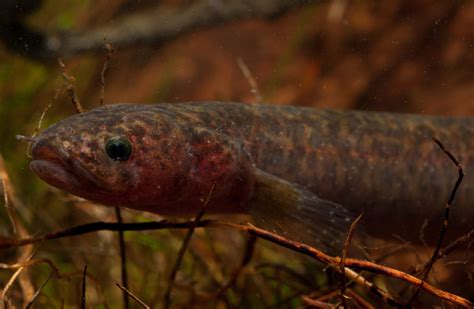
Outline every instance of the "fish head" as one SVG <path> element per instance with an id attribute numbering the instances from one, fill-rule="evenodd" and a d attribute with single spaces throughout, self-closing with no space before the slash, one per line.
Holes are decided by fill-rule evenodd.
<path id="1" fill-rule="evenodd" d="M 145 105 L 117 104 L 102 107 L 64 119 L 44 130 L 36 137 L 31 150 L 33 160 L 29 167 L 42 179 L 51 185 L 83 198 L 107 205 L 122 206 L 161 214 L 178 215 L 194 213 L 197 205 L 202 205 L 202 200 L 215 184 L 216 188 L 214 195 L 223 199 L 228 199 L 242 189 L 242 183 L 247 183 L 247 179 L 243 174 L 242 153 L 230 139 L 223 138 L 220 134 L 185 123 L 165 110 L 161 113 L 150 109 Z"/>
<path id="2" fill-rule="evenodd" d="M 29 166 L 39 177 L 49 184 L 78 196 L 107 205 L 138 206 L 158 203 L 178 193 L 170 190 L 188 169 L 185 160 L 176 160 L 176 158 L 185 156 L 184 141 L 180 141 L 181 135 L 178 128 L 167 121 L 162 121 L 142 107 L 130 104 L 117 104 L 102 107 L 66 118 L 44 130 L 36 137 L 31 149 L 32 161 Z"/>

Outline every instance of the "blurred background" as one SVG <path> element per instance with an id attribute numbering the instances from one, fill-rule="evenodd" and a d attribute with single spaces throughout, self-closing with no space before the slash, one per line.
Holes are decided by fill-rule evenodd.
<path id="1" fill-rule="evenodd" d="M 263 101 L 274 104 L 464 116 L 474 115 L 474 1 L 409 1 L 353 1 L 349 0 L 315 1 L 169 0 L 23 1 L 5 0 L 0 3 L 0 151 L 10 178 L 11 202 L 15 204 L 19 220 L 28 234 L 36 235 L 86 222 L 115 219 L 113 210 L 73 198 L 42 183 L 28 168 L 27 145 L 15 139 L 16 134 L 31 135 L 37 126 L 41 114 L 48 104 L 53 103 L 43 121 L 42 128 L 74 113 L 58 63 L 61 58 L 69 75 L 74 76 L 77 95 L 86 110 L 98 106 L 101 95 L 101 77 L 107 53 L 105 44 L 113 45 L 114 51 L 105 71 L 105 104 L 121 102 L 147 103 L 213 100 L 253 103 L 257 100 L 238 63 L 239 58 L 254 76 Z M 246 247 L 247 237 L 235 231 L 198 230 L 186 254 L 171 295 L 171 304 L 176 307 L 300 307 L 303 303 L 301 296 L 312 294 L 316 298 L 338 290 L 338 279 L 324 271 L 321 265 L 276 246 L 258 240 L 249 265 L 242 271 L 233 285 L 218 298 L 207 297 L 224 285 L 239 266 Z M 82 270 L 88 264 L 87 306 L 98 308 L 114 308 L 123 306 L 122 291 L 114 285 L 121 280 L 117 236 L 109 231 L 46 242 L 24 250 L 0 251 L 0 262 L 12 264 L 32 253 L 53 263 L 63 276 L 53 276 L 34 303 L 36 307 L 80 307 Z M 162 306 L 169 275 L 186 231 L 126 232 L 130 289 L 153 308 Z M 52 268 L 44 263 L 27 268 L 8 290 L 6 304 L 24 306 L 50 274 Z M 456 277 L 450 271 L 454 264 L 440 270 L 438 283 L 449 291 L 472 297 L 474 291 L 466 265 L 458 266 L 463 285 L 443 283 L 443 277 Z M 7 211 L 0 208 L 0 235 L 11 238 L 14 233 Z M 387 306 L 384 301 L 354 285 L 354 291 L 375 307 Z M 155 219 L 148 215 L 124 211 L 124 220 L 134 222 Z M 0 287 L 4 288 L 16 270 L 0 270 Z M 399 258 L 391 264 L 410 270 L 414 260 Z M 410 288 L 398 287 L 399 296 L 410 295 Z M 438 305 L 441 301 L 425 296 L 426 301 Z M 139 307 L 131 300 L 130 308 Z M 363 306 L 354 300 L 352 306 Z"/>

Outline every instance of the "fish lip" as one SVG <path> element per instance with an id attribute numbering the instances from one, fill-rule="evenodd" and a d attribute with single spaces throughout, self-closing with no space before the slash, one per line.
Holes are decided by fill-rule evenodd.
<path id="1" fill-rule="evenodd" d="M 31 170 L 37 174 L 42 179 L 49 184 L 76 195 L 89 199 L 93 199 L 92 196 L 98 195 L 111 192 L 112 191 L 98 185 L 98 182 L 75 172 L 76 171 L 56 161 L 48 160 L 36 159 L 31 161 L 29 165 Z"/>
<path id="2" fill-rule="evenodd" d="M 47 183 L 60 188 L 64 190 L 69 190 L 73 189 L 75 191 L 83 187 L 81 183 L 77 177 L 72 173 L 66 169 L 65 169 L 63 165 L 57 162 L 49 160 L 36 159 L 31 161 L 29 165 L 31 170 L 37 174 L 40 178 L 47 182 Z"/>
<path id="3" fill-rule="evenodd" d="M 52 185 L 67 191 L 83 196 L 91 190 L 98 193 L 108 193 L 112 191 L 105 188 L 99 180 L 78 161 L 72 159 L 66 151 L 60 147 L 56 147 L 50 142 L 43 140 L 39 140 L 33 144 L 31 152 L 33 159 L 30 163 L 30 169 L 38 175 L 43 180 Z"/>

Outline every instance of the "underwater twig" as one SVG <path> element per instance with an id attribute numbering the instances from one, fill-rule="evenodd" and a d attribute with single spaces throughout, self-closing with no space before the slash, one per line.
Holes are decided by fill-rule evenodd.
<path id="1" fill-rule="evenodd" d="M 31 299 L 28 303 L 25 308 L 28 309 L 34 304 L 34 302 L 36 299 L 40 294 L 45 285 L 47 284 L 55 272 L 54 269 L 49 275 L 47 278 L 35 293 Z"/>
<path id="2" fill-rule="evenodd" d="M 333 290 L 332 292 L 326 293 L 322 295 L 321 291 L 316 291 L 306 295 L 302 295 L 302 299 L 306 304 L 306 300 L 310 300 L 309 304 L 310 303 L 312 303 L 311 300 L 315 300 L 322 303 L 332 306 L 332 308 L 337 308 L 337 306 L 333 304 L 330 303 L 330 301 L 338 296 L 339 296 L 340 292 L 339 290 Z M 315 305 L 318 304 L 316 301 Z"/>
<path id="3" fill-rule="evenodd" d="M 290 240 L 271 232 L 251 226 L 213 220 L 202 220 L 198 222 L 193 221 L 179 222 L 171 222 L 164 220 L 155 222 L 129 223 L 119 224 L 115 222 L 95 222 L 87 224 L 74 226 L 69 228 L 30 238 L 18 240 L 14 239 L 4 240 L 0 241 L 0 249 L 4 249 L 22 246 L 43 241 L 60 238 L 80 235 L 92 232 L 103 231 L 135 231 L 169 229 L 188 229 L 192 226 L 199 227 L 220 228 L 244 231 L 259 238 L 269 241 L 293 251 L 298 252 L 313 258 L 318 261 L 328 265 L 340 266 L 340 258 L 330 256 L 315 248 L 295 241 Z M 348 272 L 349 268 L 355 268 L 390 277 L 400 280 L 411 285 L 419 286 L 422 280 L 416 277 L 399 270 L 390 267 L 377 264 L 373 262 L 350 258 L 345 258 L 345 271 Z M 466 299 L 437 288 L 428 283 L 422 285 L 422 290 L 439 298 L 466 308 L 472 308 L 473 303 Z M 389 299 L 386 302 L 392 305 L 399 306 L 399 304 Z M 381 290 L 374 285 L 374 290 Z M 372 288 L 367 287 L 373 292 Z"/>
<path id="4" fill-rule="evenodd" d="M 302 299 L 306 306 L 310 308 L 335 308 L 333 309 L 340 308 L 333 304 L 329 303 L 330 300 L 340 294 L 339 289 L 328 294 L 321 296 L 318 298 L 314 298 L 312 294 L 302 296 Z M 346 293 L 359 305 L 362 307 L 360 308 L 374 309 L 375 307 L 369 303 L 355 292 L 349 288 L 348 288 Z M 323 304 L 323 307 L 319 306 Z"/>
<path id="5" fill-rule="evenodd" d="M 474 230 L 471 230 L 471 231 L 451 242 L 451 243 L 441 250 L 439 251 L 438 256 L 437 258 L 440 259 L 445 257 L 449 254 L 457 249 L 462 245 L 469 242 L 474 234 Z"/>
<path id="6" fill-rule="evenodd" d="M 57 91 L 54 98 L 44 109 L 38 121 L 38 123 L 32 135 L 31 134 L 32 141 L 29 141 L 27 149 L 27 156 L 30 158 L 32 158 L 31 153 L 31 147 L 35 137 L 38 133 L 40 129 L 45 116 L 47 112 L 51 107 L 53 103 L 59 95 L 60 91 Z"/>
<path id="7" fill-rule="evenodd" d="M 105 74 L 109 67 L 109 64 L 112 58 L 114 51 L 114 50 L 111 44 L 107 43 L 105 44 L 106 54 L 106 59 L 103 66 L 100 77 L 101 85 L 100 105 L 100 106 L 104 105 L 105 82 Z"/>
<path id="8" fill-rule="evenodd" d="M 79 275 L 83 276 L 83 270 L 77 271 L 73 271 L 69 273 L 61 273 L 58 267 L 54 265 L 53 261 L 47 258 L 39 258 L 37 259 L 28 259 L 28 261 L 11 264 L 0 263 L 0 268 L 3 269 L 16 269 L 16 270 L 40 264 L 46 264 L 50 267 L 52 272 L 56 278 L 61 279 L 67 279 L 69 280 L 72 276 Z M 37 290 L 33 295 L 29 303 L 33 302 L 33 299 L 38 296 L 33 296 L 41 291 Z M 45 281 L 44 285 L 47 283 Z"/>
<path id="9" fill-rule="evenodd" d="M 2 290 L 0 296 L 0 297 L 5 303 L 7 300 L 7 295 L 11 287 L 16 280 L 20 275 L 27 267 L 28 266 L 20 266 L 10 278 L 5 285 L 5 286 Z M 33 252 L 31 255 L 26 258 L 25 262 L 28 263 L 34 256 L 36 252 Z M 34 295 L 34 292 L 30 294 Z M 20 284 L 22 284 L 21 282 L 20 280 Z M 23 285 L 22 288 L 24 289 Z M 28 295 L 26 296 L 31 296 L 29 295 Z"/>
<path id="10" fill-rule="evenodd" d="M 43 241 L 81 235 L 99 231 L 140 231 L 149 230 L 172 229 L 185 229 L 189 228 L 192 221 L 180 222 L 172 222 L 165 220 L 158 221 L 135 223 L 124 223 L 120 224 L 116 222 L 105 222 L 101 221 L 84 224 L 71 227 L 37 236 L 21 239 L 7 239 L 5 238 L 0 240 L 0 249 L 7 249 L 24 246 L 29 244 L 38 243 Z M 234 224 L 226 223 L 219 223 L 213 220 L 203 220 L 199 222 L 198 227 L 212 226 L 216 224 L 218 226 L 230 228 Z"/>
<path id="11" fill-rule="evenodd" d="M 144 308 L 147 309 L 151 308 L 150 307 L 138 297 L 132 293 L 129 289 L 123 286 L 118 283 L 116 283 L 116 286 L 120 288 L 122 291 L 133 299 Z"/>
<path id="12" fill-rule="evenodd" d="M 182 245 L 180 249 L 169 279 L 169 283 L 166 291 L 164 297 L 164 303 L 163 308 L 168 309 L 170 304 L 172 287 L 177 273 L 181 265 L 181 263 L 187 248 L 195 229 L 198 225 L 205 212 L 206 209 L 210 201 L 215 188 L 216 184 L 213 184 L 208 195 L 206 199 L 203 203 L 203 207 L 192 222 L 186 235 L 183 241 Z"/>
<path id="13" fill-rule="evenodd" d="M 363 213 L 361 213 L 352 223 L 347 234 L 347 236 L 344 245 L 341 258 L 340 265 L 339 264 L 341 274 L 345 274 L 345 260 L 349 251 L 350 245 L 357 225 L 363 215 Z M 345 275 L 341 275 L 341 285 L 340 290 L 341 302 L 344 309 L 348 308 L 347 307 L 345 291 L 346 288 Z"/>
<path id="14" fill-rule="evenodd" d="M 311 308 L 332 309 L 336 309 L 339 308 L 335 305 L 325 302 L 316 299 L 312 299 L 308 297 L 304 296 L 302 298 L 305 308 Z"/>
<path id="15" fill-rule="evenodd" d="M 424 268 L 423 273 L 423 277 L 422 281 L 413 294 L 408 303 L 409 306 L 416 298 L 419 294 L 424 283 L 428 277 L 431 270 L 435 262 L 437 261 L 448 225 L 450 210 L 450 208 L 453 203 L 456 193 L 462 182 L 464 176 L 464 172 L 462 166 L 454 156 L 454 155 L 449 152 L 439 140 L 433 137 L 433 140 L 448 157 L 458 169 L 458 177 L 452 189 L 451 193 L 447 202 L 445 205 L 445 209 L 443 221 L 440 232 L 438 241 L 435 249 L 430 259 Z"/>
<path id="16" fill-rule="evenodd" d="M 27 141 L 28 145 L 26 154 L 28 158 L 32 158 L 31 151 L 31 149 L 32 143 L 36 141 L 36 138 L 35 138 L 38 133 L 40 129 L 45 116 L 47 112 L 51 107 L 52 105 L 57 99 L 62 89 L 58 89 L 50 103 L 44 108 L 42 114 L 41 114 L 36 127 L 31 136 L 16 135 L 16 139 L 19 140 Z"/>
<path id="17" fill-rule="evenodd" d="M 12 276 L 7 282 L 5 286 L 2 291 L 1 296 L 0 294 L 1 299 L 5 302 L 7 301 L 7 295 L 12 285 L 15 281 L 16 279 L 21 273 L 25 268 L 23 267 L 19 267 Z"/>
<path id="18" fill-rule="evenodd" d="M 347 293 L 348 295 L 356 301 L 356 303 L 360 305 L 364 308 L 371 309 L 375 309 L 375 307 L 371 304 L 368 302 L 362 297 L 352 290 L 348 288 Z"/>
<path id="19" fill-rule="evenodd" d="M 344 275 L 349 279 L 354 282 L 364 287 L 376 296 L 382 299 L 386 303 L 399 308 L 402 308 L 406 306 L 405 302 L 402 301 L 389 294 L 388 292 L 382 289 L 364 277 L 360 274 L 349 268 L 345 267 L 344 271 Z"/>
<path id="20" fill-rule="evenodd" d="M 74 108 L 75 108 L 76 113 L 83 113 L 84 111 L 77 96 L 75 86 L 75 78 L 67 73 L 65 64 L 63 63 L 61 59 L 58 59 L 58 61 L 64 81 L 66 85 L 68 95 L 70 98 Z"/>
<path id="21" fill-rule="evenodd" d="M 124 236 L 124 231 L 118 231 L 118 236 L 119 246 L 121 265 L 121 279 L 122 285 L 126 288 L 128 288 L 128 276 L 127 267 L 126 250 Z M 119 207 L 115 207 L 115 211 L 117 222 L 119 224 L 123 223 L 123 222 L 121 214 Z M 129 301 L 128 296 L 125 292 L 123 295 L 124 308 L 127 309 L 129 308 Z"/>
<path id="22" fill-rule="evenodd" d="M 249 239 L 247 240 L 243 257 L 241 263 L 237 269 L 233 272 L 230 278 L 227 283 L 223 286 L 213 295 L 212 294 L 212 298 L 217 298 L 221 296 L 233 285 L 244 268 L 247 266 L 251 259 L 254 251 L 255 245 L 257 239 L 256 237 L 251 235 Z"/>
<path id="23" fill-rule="evenodd" d="M 23 208 L 21 202 L 18 198 L 15 192 L 8 173 L 5 166 L 4 160 L 2 155 L 0 153 L 0 180 L 2 184 L 4 197 L 4 205 L 7 211 L 11 224 L 12 224 L 13 232 L 16 238 L 24 238 L 29 237 L 29 233 L 18 218 L 16 210 L 18 208 Z M 30 255 L 32 250 L 29 250 L 30 251 L 24 255 Z"/>
<path id="24" fill-rule="evenodd" d="M 34 265 L 42 263 L 48 264 L 52 270 L 56 273 L 57 277 L 61 278 L 63 277 L 67 277 L 69 276 L 65 275 L 59 273 L 59 269 L 56 267 L 52 261 L 46 258 L 41 258 L 39 259 L 28 259 L 27 261 L 23 262 L 19 262 L 14 264 L 10 264 L 0 263 L 0 268 L 5 269 L 16 269 L 24 267 L 28 267 Z"/>
<path id="25" fill-rule="evenodd" d="M 86 307 L 86 286 L 87 268 L 87 264 L 84 266 L 82 279 L 81 296 L 81 309 L 85 309 Z"/>
<path id="26" fill-rule="evenodd" d="M 311 257 L 323 263 L 330 265 L 340 265 L 340 258 L 330 256 L 317 249 L 310 246 L 287 239 L 281 236 L 259 228 L 249 226 L 246 229 L 249 233 L 261 238 L 277 244 L 284 247 Z M 345 267 L 355 268 L 368 271 L 387 276 L 401 280 L 412 285 L 419 285 L 423 280 L 399 270 L 389 267 L 373 263 L 373 262 L 350 258 L 346 258 L 345 263 Z M 426 282 L 422 287 L 423 290 L 442 299 L 470 309 L 474 305 L 469 300 L 442 290 L 438 289 Z M 392 304 L 390 300 L 387 300 L 389 304 L 397 306 L 397 303 Z"/>
<path id="27" fill-rule="evenodd" d="M 27 230 L 20 220 L 17 213 L 17 208 L 23 208 L 21 200 L 17 197 L 4 163 L 3 156 L 0 155 L 0 176 L 3 187 L 4 201 L 5 205 L 13 230 L 16 239 L 20 239 L 29 237 L 29 234 Z M 22 272 L 22 270 L 18 272 L 19 275 L 18 280 L 22 291 L 23 299 L 23 307 L 26 303 L 26 299 L 30 299 L 34 295 L 35 289 L 32 281 L 28 274 L 28 271 Z M 32 245 L 26 247 L 21 250 L 18 256 L 18 261 L 27 261 L 31 259 L 34 254 Z"/>
<path id="28" fill-rule="evenodd" d="M 247 80 L 251 89 L 251 93 L 255 96 L 256 103 L 261 103 L 262 101 L 262 97 L 258 88 L 258 84 L 257 84 L 256 80 L 250 70 L 241 57 L 237 58 L 237 63 L 244 76 Z"/>
<path id="29" fill-rule="evenodd" d="M 18 221 L 17 220 L 16 214 L 13 207 L 11 207 L 10 203 L 9 194 L 10 196 L 9 190 L 10 188 L 9 177 L 5 169 L 3 161 L 3 157 L 0 156 L 0 180 L 2 184 L 4 200 L 4 206 L 7 210 L 7 214 L 11 223 L 14 235 L 17 236 L 18 233 L 17 228 Z"/>

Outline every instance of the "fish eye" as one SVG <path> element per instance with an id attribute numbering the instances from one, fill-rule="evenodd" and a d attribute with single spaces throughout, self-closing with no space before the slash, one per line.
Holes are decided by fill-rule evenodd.
<path id="1" fill-rule="evenodd" d="M 121 137 L 112 137 L 114 138 L 110 138 L 106 143 L 106 147 L 105 145 L 107 155 L 113 160 L 118 161 L 126 161 L 130 157 L 132 150 L 131 144 L 129 140 L 125 138 Z"/>

